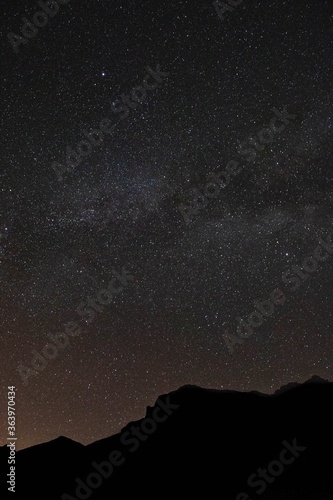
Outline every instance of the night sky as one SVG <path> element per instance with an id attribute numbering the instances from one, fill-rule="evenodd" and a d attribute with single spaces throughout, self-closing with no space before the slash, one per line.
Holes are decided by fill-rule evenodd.
<path id="1" fill-rule="evenodd" d="M 245 0 L 223 14 L 208 0 L 86 0 L 65 2 L 38 32 L 20 40 L 23 16 L 30 21 L 41 8 L 37 1 L 11 0 L 1 18 L 2 83 L 0 199 L 0 336 L 1 406 L 6 410 L 7 385 L 17 386 L 17 449 L 65 435 L 85 444 L 120 431 L 127 422 L 144 416 L 146 406 L 153 404 L 159 395 L 190 383 L 209 388 L 272 392 L 290 381 L 303 382 L 314 374 L 333 381 L 332 305 L 333 269 L 332 59 L 333 5 L 330 0 Z M 246 338 L 236 340 L 238 321 L 254 313 L 256 302 L 267 301 L 275 289 L 280 304 L 265 303 L 267 313 L 250 317 L 263 322 Z M 52 335 L 69 345 L 46 350 L 50 358 L 37 371 L 31 364 L 50 341 Z M 101 122 L 109 129 L 101 135 L 95 135 L 93 147 L 86 142 L 90 130 L 99 130 Z M 227 166 L 240 169 L 223 186 Z M 0 419 L 1 444 L 6 444 L 6 420 Z M 82 158 L 65 157 L 80 149 Z M 36 17 L 42 25 L 45 17 Z"/>

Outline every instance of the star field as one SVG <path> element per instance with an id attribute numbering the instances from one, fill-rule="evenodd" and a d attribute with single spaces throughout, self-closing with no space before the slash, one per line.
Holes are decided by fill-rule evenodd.
<path id="1" fill-rule="evenodd" d="M 315 374 L 332 381 L 332 270 L 333 254 L 308 275 L 294 293 L 283 281 L 283 274 L 313 255 L 321 237 L 326 241 L 332 233 L 333 172 L 332 157 L 332 4 L 327 0 L 245 0 L 221 21 L 210 0 L 154 2 L 97 0 L 61 5 L 59 12 L 15 53 L 8 40 L 8 32 L 20 33 L 23 15 L 31 20 L 39 5 L 18 0 L 5 6 L 2 27 L 2 166 L 0 174 L 0 342 L 2 387 L 16 385 L 18 449 L 65 435 L 85 444 L 117 432 L 129 421 L 140 417 L 159 395 L 189 383 L 204 387 L 272 392 L 290 381 L 303 381 Z M 254 309 L 254 302 L 268 299 L 273 289 L 283 289 L 287 300 L 231 353 L 223 337 L 227 332 L 237 336 L 237 317 L 246 318 Z M 70 321 L 79 324 L 81 332 L 24 385 L 17 366 L 31 367 L 33 349 L 41 353 L 51 334 L 59 334 Z M 65 163 L 67 147 L 73 148 L 107 116 L 115 125 L 114 131 L 59 180 L 51 164 Z M 240 144 L 257 137 L 274 116 L 273 110 L 286 110 L 295 117 L 271 142 L 258 149 L 253 163 L 240 153 Z M 104 305 L 95 307 L 93 321 L 77 312 L 79 304 L 95 298 L 123 268 L 134 277 Z M 224 169 L 232 159 L 244 167 L 215 198 L 196 199 L 213 174 Z M 126 119 L 114 111 L 143 82 L 149 68 L 159 68 L 168 75 L 140 102 L 131 97 Z M 180 205 L 198 208 L 188 225 L 184 219 Z M 4 420 L 0 424 L 1 436 L 7 436 Z"/>

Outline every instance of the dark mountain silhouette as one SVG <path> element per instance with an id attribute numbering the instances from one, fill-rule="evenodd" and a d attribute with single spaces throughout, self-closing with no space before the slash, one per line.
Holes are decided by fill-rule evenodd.
<path id="1" fill-rule="evenodd" d="M 276 390 L 274 394 L 276 395 L 284 392 L 293 388 L 298 387 L 303 384 L 293 382 L 285 385 L 280 388 L 281 389 Z M 324 384 L 330 383 L 326 380 L 325 380 L 318 376 L 315 375 L 311 377 L 312 378 L 303 383 L 306 384 L 310 384 L 314 383 L 319 384 L 325 383 Z"/>
<path id="2" fill-rule="evenodd" d="M 230 500 L 333 500 L 333 467 L 332 460 L 333 438 L 332 421 L 333 383 L 315 377 L 303 384 L 288 384 L 271 396 L 256 392 L 244 393 L 203 389 L 195 386 L 185 386 L 170 394 L 161 396 L 153 407 L 147 407 L 145 419 L 130 423 L 118 434 L 85 446 L 64 437 L 17 452 L 15 499 L 32 498 L 36 500 L 73 499 L 109 500 L 121 494 L 123 498 L 131 494 L 135 499 L 140 492 L 147 498 L 189 498 L 192 493 L 204 494 L 206 498 L 218 498 Z M 0 448 L 1 472 L 7 470 L 7 447 Z M 0 498 L 11 498 L 12 493 L 7 491 L 4 497 L 1 491 Z M 140 434 L 136 435 L 136 425 Z"/>

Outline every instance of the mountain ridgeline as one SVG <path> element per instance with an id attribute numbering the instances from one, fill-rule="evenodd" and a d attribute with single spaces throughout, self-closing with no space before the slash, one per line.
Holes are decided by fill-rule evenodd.
<path id="1" fill-rule="evenodd" d="M 333 383 L 314 377 L 303 384 L 290 384 L 270 395 L 253 392 L 245 393 L 204 389 L 194 386 L 185 386 L 169 394 L 160 396 L 153 407 L 147 407 L 145 418 L 128 424 L 120 433 L 85 446 L 64 437 L 20 451 L 16 454 L 16 494 L 8 491 L 8 484 L 1 483 L 1 498 L 57 500 L 109 500 L 119 495 L 137 495 L 141 493 L 147 498 L 187 498 L 196 491 L 208 498 L 219 498 L 229 500 L 333 500 L 333 406 Z M 9 447 L 0 448 L 2 482 L 8 468 L 7 460 Z"/>

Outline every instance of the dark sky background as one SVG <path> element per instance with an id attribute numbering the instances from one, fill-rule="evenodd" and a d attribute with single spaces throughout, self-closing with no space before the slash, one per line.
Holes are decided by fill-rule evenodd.
<path id="1" fill-rule="evenodd" d="M 332 356 L 333 255 L 294 292 L 282 280 L 282 274 L 312 255 L 320 239 L 332 234 L 333 169 L 332 158 L 332 55 L 333 6 L 330 0 L 245 0 L 222 20 L 209 0 L 112 0 L 70 0 L 16 55 L 7 38 L 9 31 L 19 35 L 24 15 L 30 20 L 39 9 L 37 2 L 14 0 L 5 4 L 1 22 L 2 74 L 0 202 L 0 376 L 3 389 L 0 404 L 6 414 L 6 386 L 16 385 L 18 449 L 65 435 L 85 444 L 119 431 L 128 421 L 140 418 L 159 395 L 189 383 L 204 387 L 272 392 L 290 381 L 303 381 L 315 374 L 333 381 Z M 178 206 L 190 199 L 190 189 L 204 186 L 211 172 L 218 172 L 233 158 L 245 168 L 186 225 Z M 287 302 L 230 353 L 222 336 L 227 332 L 236 335 L 237 317 L 246 318 L 254 309 L 254 301 L 267 299 L 276 287 L 284 291 Z M 83 131 L 97 128 L 105 116 L 117 124 L 116 129 L 59 183 L 51 164 L 64 161 L 67 146 L 74 148 L 84 138 Z M 81 326 L 81 336 L 70 338 L 70 344 L 24 385 L 17 368 L 21 365 L 31 368 L 34 348 L 40 353 L 49 341 L 46 335 L 64 332 L 64 324 L 73 321 Z M 269 124 L 274 110 L 286 108 L 296 117 L 249 164 L 238 152 L 239 144 Z M 77 313 L 78 304 L 96 295 L 111 281 L 113 268 L 120 272 L 124 266 L 134 278 L 89 324 Z M 111 108 L 112 103 L 142 83 L 148 67 L 158 66 L 170 75 L 121 121 Z M 1 444 L 6 443 L 7 430 L 4 417 L 0 423 Z"/>

